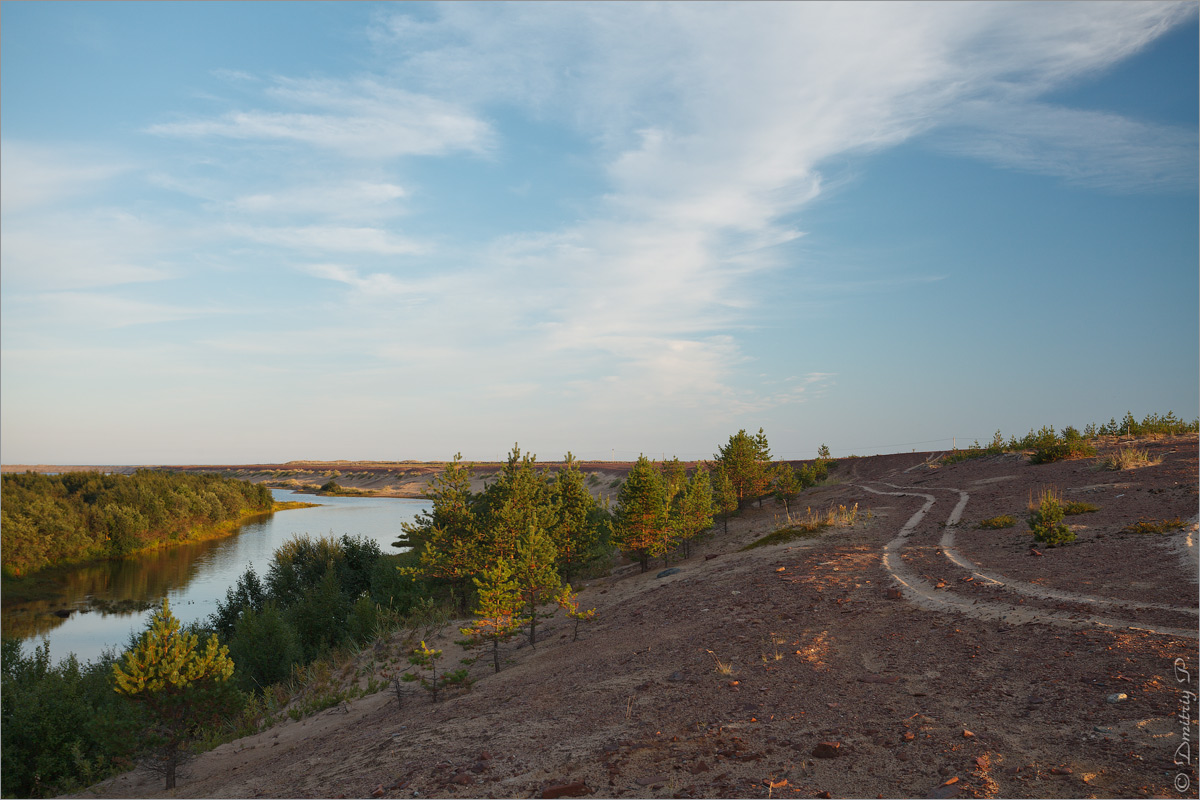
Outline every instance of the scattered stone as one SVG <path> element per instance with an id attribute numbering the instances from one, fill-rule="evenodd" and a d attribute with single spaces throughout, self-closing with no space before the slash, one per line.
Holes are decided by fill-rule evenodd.
<path id="1" fill-rule="evenodd" d="M 858 678 L 859 682 L 867 683 L 891 685 L 897 683 L 899 679 L 897 676 L 885 676 L 874 674 L 868 674 Z"/>
<path id="2" fill-rule="evenodd" d="M 1050 769 L 1050 774 L 1055 775 L 1069 775 L 1073 774 L 1073 769 L 1066 767 L 1055 767 Z"/>
<path id="3" fill-rule="evenodd" d="M 681 568 L 672 568 L 661 571 L 655 577 L 659 579 L 681 572 Z"/>
<path id="4" fill-rule="evenodd" d="M 473 784 L 475 782 L 473 777 L 468 773 L 458 773 L 452 780 L 452 783 L 465 786 Z"/>
<path id="5" fill-rule="evenodd" d="M 691 774 L 698 774 L 709 771 L 710 767 L 702 760 L 696 763 L 690 770 Z"/>
<path id="6" fill-rule="evenodd" d="M 677 671 L 668 676 L 667 680 L 673 682 L 680 682 L 684 680 L 682 673 Z"/>
<path id="7" fill-rule="evenodd" d="M 895 600 L 899 600 L 903 599 L 903 593 L 901 589 L 895 588 L 889 588 L 886 592 L 887 598 Z"/>
<path id="8" fill-rule="evenodd" d="M 705 558 L 706 561 L 711 560 L 716 558 L 720 555 L 718 554 L 707 554 L 706 553 Z"/>
<path id="9" fill-rule="evenodd" d="M 641 786 L 649 786 L 653 784 L 664 783 L 668 781 L 670 777 L 669 775 L 661 774 L 648 777 L 635 779 L 636 783 Z"/>
<path id="10" fill-rule="evenodd" d="M 377 798 L 382 797 L 384 793 L 384 789 L 381 783 L 377 788 L 372 791 L 371 795 L 373 798 Z"/>
<path id="11" fill-rule="evenodd" d="M 489 751 L 483 750 L 479 756 L 479 760 L 484 761 L 491 760 L 492 756 Z"/>
<path id="12" fill-rule="evenodd" d="M 813 749 L 812 754 L 814 757 L 828 759 L 838 757 L 840 754 L 841 742 L 821 742 Z"/>
<path id="13" fill-rule="evenodd" d="M 975 734 L 969 730 L 963 729 L 963 738 L 974 738 Z"/>
<path id="14" fill-rule="evenodd" d="M 896 753 L 896 759 L 903 762 L 907 761 L 909 757 L 907 751 L 902 750 Z"/>
<path id="15" fill-rule="evenodd" d="M 952 798 L 957 796 L 959 791 L 959 785 L 956 778 L 952 778 L 951 780 L 938 786 L 929 793 L 928 798 Z"/>
<path id="16" fill-rule="evenodd" d="M 1106 703 L 1114 704 L 1128 700 L 1128 695 L 1124 693 L 1112 693 L 1106 699 Z"/>
<path id="17" fill-rule="evenodd" d="M 552 786 L 542 790 L 541 797 L 544 798 L 582 797 L 591 793 L 591 789 L 582 781 L 578 781 L 570 783 Z"/>

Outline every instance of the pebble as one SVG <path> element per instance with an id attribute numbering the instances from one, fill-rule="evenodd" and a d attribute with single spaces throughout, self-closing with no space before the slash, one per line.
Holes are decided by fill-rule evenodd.
<path id="1" fill-rule="evenodd" d="M 549 787 L 542 791 L 541 797 L 544 798 L 581 797 L 591 793 L 592 790 L 582 781 L 578 781 L 566 784 L 561 784 Z"/>
<path id="2" fill-rule="evenodd" d="M 812 755 L 817 758 L 822 758 L 826 759 L 838 757 L 840 754 L 841 742 L 821 742 L 812 750 Z"/>
<path id="3" fill-rule="evenodd" d="M 1112 693 L 1106 698 L 1106 702 L 1113 704 L 1128 700 L 1128 695 L 1124 693 Z"/>

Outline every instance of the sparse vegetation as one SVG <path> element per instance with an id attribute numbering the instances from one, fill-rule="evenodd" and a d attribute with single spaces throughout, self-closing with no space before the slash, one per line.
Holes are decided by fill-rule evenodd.
<path id="1" fill-rule="evenodd" d="M 1125 470 L 1161 464 L 1162 458 L 1152 458 L 1147 450 L 1130 447 L 1125 447 L 1103 459 L 1099 466 L 1105 469 L 1113 471 Z"/>
<path id="2" fill-rule="evenodd" d="M 1079 515 L 1087 513 L 1093 513 L 1099 510 L 1100 506 L 1082 501 L 1072 501 L 1065 504 L 1063 507 L 1064 514 L 1068 516 Z"/>
<path id="3" fill-rule="evenodd" d="M 1146 534 L 1159 534 L 1168 533 L 1185 528 L 1187 524 L 1181 518 L 1175 518 L 1156 521 L 1150 520 L 1143 520 L 1123 528 L 1121 532 L 1125 533 Z"/>
<path id="4" fill-rule="evenodd" d="M 1016 526 L 1016 519 L 1010 515 L 1001 515 L 988 519 L 982 520 L 978 523 L 978 527 L 982 529 L 1004 529 Z"/>
<path id="5" fill-rule="evenodd" d="M 787 527 L 779 529 L 743 547 L 742 552 L 760 547 L 784 543 L 795 539 L 810 538 L 819 535 L 821 531 L 833 527 L 850 527 L 858 520 L 859 512 L 857 503 L 852 506 L 838 505 L 836 508 L 832 506 L 823 514 L 813 512 L 811 508 L 806 509 L 806 516 L 801 520 L 794 522 Z"/>
<path id="6" fill-rule="evenodd" d="M 1042 490 L 1036 504 L 1030 501 L 1028 523 L 1036 541 L 1051 547 L 1066 544 L 1074 541 L 1076 536 L 1068 527 L 1061 522 L 1065 513 L 1060 493 L 1052 487 Z"/>

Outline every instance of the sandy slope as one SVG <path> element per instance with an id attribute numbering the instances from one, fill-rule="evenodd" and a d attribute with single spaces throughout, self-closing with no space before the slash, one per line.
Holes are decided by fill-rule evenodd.
<path id="1" fill-rule="evenodd" d="M 435 705 L 410 688 L 401 705 L 389 691 L 231 743 L 201 756 L 181 772 L 179 797 L 539 796 L 552 786 L 582 782 L 593 796 L 662 797 L 857 796 L 1195 797 L 1195 774 L 1171 763 L 1185 733 L 1195 742 L 1198 728 L 1179 722 L 1184 697 L 1173 666 L 1179 658 L 1197 681 L 1195 514 L 1197 509 L 1197 444 L 1195 436 L 1149 443 L 1163 464 L 1123 473 L 1094 472 L 1086 460 L 1034 467 L 1012 455 L 930 469 L 923 454 L 845 460 L 833 475 L 838 483 L 808 492 L 801 501 L 816 508 L 855 503 L 872 514 L 852 529 L 740 554 L 737 548 L 775 528 L 784 514 L 772 502 L 746 512 L 667 578 L 628 565 L 585 589 L 584 601 L 599 608 L 599 620 L 572 643 L 565 621 L 553 621 L 538 648 L 514 647 L 501 674 L 476 665 L 474 687 Z M 1029 494 L 1049 484 L 1100 506 L 1100 512 L 1069 518 L 1079 542 L 1031 556 L 1026 528 L 982 531 L 974 523 L 1005 512 L 1022 519 Z M 135 770 L 83 794 L 116 797 L 162 796 L 159 778 Z M 1188 530 L 1158 537 L 1119 533 L 1131 521 L 1176 517 L 1192 520 Z M 399 639 L 374 658 L 400 657 Z M 1172 785 L 1182 773 L 1191 784 L 1182 796 Z"/>

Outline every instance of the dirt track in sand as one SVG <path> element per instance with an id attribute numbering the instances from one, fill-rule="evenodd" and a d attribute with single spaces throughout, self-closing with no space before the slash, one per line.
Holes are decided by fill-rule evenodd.
<path id="1" fill-rule="evenodd" d="M 626 564 L 610 577 L 589 582 L 581 597 L 600 614 L 575 643 L 565 622 L 552 620 L 537 648 L 513 647 L 499 675 L 476 666 L 474 688 L 434 705 L 411 690 L 401 704 L 387 691 L 248 737 L 202 755 L 182 772 L 178 796 L 207 797 L 539 797 L 549 787 L 581 782 L 592 796 L 654 797 L 975 796 L 1052 797 L 1196 796 L 1195 773 L 1172 763 L 1185 733 L 1196 742 L 1197 725 L 1179 721 L 1184 688 L 1197 689 L 1196 557 L 1197 448 L 1195 436 L 1143 443 L 1162 464 L 1120 473 L 1094 471 L 1091 460 L 1035 466 L 1009 454 L 932 469 L 926 453 L 843 460 L 834 473 L 835 483 L 805 493 L 801 505 L 860 504 L 859 524 L 790 543 L 739 553 L 740 547 L 776 528 L 784 514 L 770 502 L 742 514 L 668 578 Z M 1067 518 L 1077 543 L 1030 556 L 1028 529 L 980 530 L 977 522 L 1006 512 L 1022 520 L 1029 495 L 1049 485 L 1101 507 L 1095 513 Z M 82 796 L 161 796 L 158 778 L 135 770 Z M 1181 532 L 1152 536 L 1120 532 L 1139 519 L 1191 519 Z M 356 667 L 373 670 L 403 654 L 399 639 L 363 654 Z M 449 629 L 437 640 L 452 660 L 459 656 Z M 1177 658 L 1191 673 L 1187 688 L 1175 680 Z M 1181 775 L 1190 782 L 1182 795 L 1173 786 Z"/>

